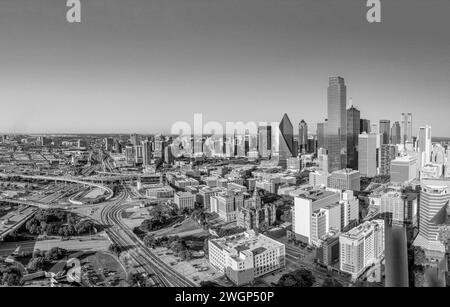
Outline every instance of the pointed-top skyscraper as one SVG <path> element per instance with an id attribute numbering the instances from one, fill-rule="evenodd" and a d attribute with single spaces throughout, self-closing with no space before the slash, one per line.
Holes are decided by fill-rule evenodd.
<path id="1" fill-rule="evenodd" d="M 293 157 L 294 151 L 294 143 L 293 126 L 287 114 L 284 114 L 283 118 L 279 125 L 279 136 L 278 143 L 279 141 L 278 153 L 280 165 L 286 167 L 287 158 Z"/>
<path id="2" fill-rule="evenodd" d="M 325 146 L 328 151 L 328 171 L 331 172 L 345 168 L 347 164 L 347 120 L 346 97 L 346 87 L 344 78 L 340 77 L 329 77 L 328 96 L 328 102 L 327 106 L 328 114 L 328 121 L 326 126 L 325 139 Z"/>

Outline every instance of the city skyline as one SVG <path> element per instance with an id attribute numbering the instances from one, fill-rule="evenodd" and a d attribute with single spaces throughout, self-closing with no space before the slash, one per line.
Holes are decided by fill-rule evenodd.
<path id="1" fill-rule="evenodd" d="M 365 19 L 366 7 L 364 1 L 342 1 L 325 5 L 312 1 L 276 3 L 249 1 L 237 5 L 227 1 L 190 1 L 188 5 L 180 1 L 147 1 L 135 0 L 129 5 L 114 1 L 99 0 L 83 3 L 83 22 L 78 25 L 68 25 L 64 19 L 66 6 L 50 0 L 44 0 L 38 5 L 29 0 L 18 2 L 7 1 L 0 3 L 0 37 L 2 43 L 0 102 L 8 107 L 0 124 L 0 133 L 168 133 L 174 121 L 192 122 L 194 113 L 203 112 L 205 121 L 278 121 L 286 112 L 295 126 L 304 118 L 311 132 L 326 116 L 326 87 L 329 76 L 343 76 L 348 86 L 347 109 L 352 104 L 361 111 L 361 117 L 377 123 L 381 120 L 400 121 L 401 113 L 413 113 L 413 136 L 417 136 L 421 126 L 431 125 L 435 137 L 448 137 L 446 115 L 450 110 L 448 85 L 450 80 L 448 65 L 450 54 L 447 30 L 450 22 L 445 14 L 450 4 L 443 1 L 428 6 L 419 1 L 399 1 L 383 4 L 383 23 L 370 25 Z"/>

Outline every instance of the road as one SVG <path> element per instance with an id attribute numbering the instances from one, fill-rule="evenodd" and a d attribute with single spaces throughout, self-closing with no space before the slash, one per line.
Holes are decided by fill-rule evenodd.
<path id="1" fill-rule="evenodd" d="M 197 287 L 195 283 L 176 271 L 163 261 L 149 249 L 145 245 L 122 220 L 121 213 L 125 208 L 132 206 L 125 201 L 132 195 L 126 187 L 122 194 L 114 201 L 111 204 L 104 206 L 101 212 L 101 222 L 106 225 L 111 225 L 106 231 L 113 242 L 124 248 L 132 247 L 129 251 L 129 255 L 138 265 L 138 267 L 145 271 L 157 286 L 172 287 Z"/>

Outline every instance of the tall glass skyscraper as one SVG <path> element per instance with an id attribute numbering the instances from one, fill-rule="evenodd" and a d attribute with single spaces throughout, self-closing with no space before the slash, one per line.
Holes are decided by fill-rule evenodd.
<path id="1" fill-rule="evenodd" d="M 281 167 L 282 166 L 286 166 L 287 158 L 293 157 L 294 151 L 294 139 L 293 126 L 287 114 L 284 114 L 283 118 L 279 125 L 279 138 L 278 143 L 279 141 L 278 154 Z"/>
<path id="2" fill-rule="evenodd" d="M 356 170 L 358 169 L 358 142 L 360 131 L 360 111 L 352 105 L 347 111 L 347 167 Z"/>
<path id="3" fill-rule="evenodd" d="M 308 151 L 308 127 L 307 123 L 303 120 L 299 123 L 299 139 L 298 143 L 300 148 L 299 153 L 307 153 Z"/>
<path id="4" fill-rule="evenodd" d="M 381 144 L 389 144 L 390 142 L 390 131 L 391 129 L 390 124 L 390 120 L 380 120 L 379 125 L 379 132 L 381 135 Z"/>
<path id="5" fill-rule="evenodd" d="M 329 77 L 328 98 L 328 121 L 326 127 L 326 148 L 328 151 L 328 171 L 331 172 L 345 168 L 347 164 L 347 121 L 346 98 L 346 88 L 344 80 L 342 77 Z"/>
<path id="6" fill-rule="evenodd" d="M 401 143 L 402 138 L 401 137 L 401 129 L 400 124 L 397 120 L 392 126 L 391 131 L 391 144 L 392 144 L 396 145 Z"/>
<path id="7" fill-rule="evenodd" d="M 402 143 L 404 144 L 407 142 L 411 142 L 412 140 L 412 113 L 402 113 L 401 120 L 401 131 Z"/>
<path id="8" fill-rule="evenodd" d="M 272 145 L 272 127 L 269 125 L 265 125 L 263 126 L 259 126 L 258 129 L 258 151 L 261 157 L 266 158 L 270 157 L 271 153 Z"/>

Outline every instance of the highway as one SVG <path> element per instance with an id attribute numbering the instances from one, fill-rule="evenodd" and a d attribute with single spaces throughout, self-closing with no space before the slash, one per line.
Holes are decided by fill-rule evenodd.
<path id="1" fill-rule="evenodd" d="M 163 261 L 148 248 L 145 245 L 133 232 L 128 226 L 123 223 L 121 216 L 122 211 L 131 205 L 124 205 L 125 202 L 131 195 L 129 190 L 125 188 L 124 192 L 114 201 L 104 207 L 101 213 L 101 222 L 106 225 L 111 225 L 106 231 L 113 242 L 123 248 L 136 247 L 129 252 L 131 258 L 144 270 L 157 286 L 172 287 L 197 287 L 195 283 L 176 271 Z"/>

